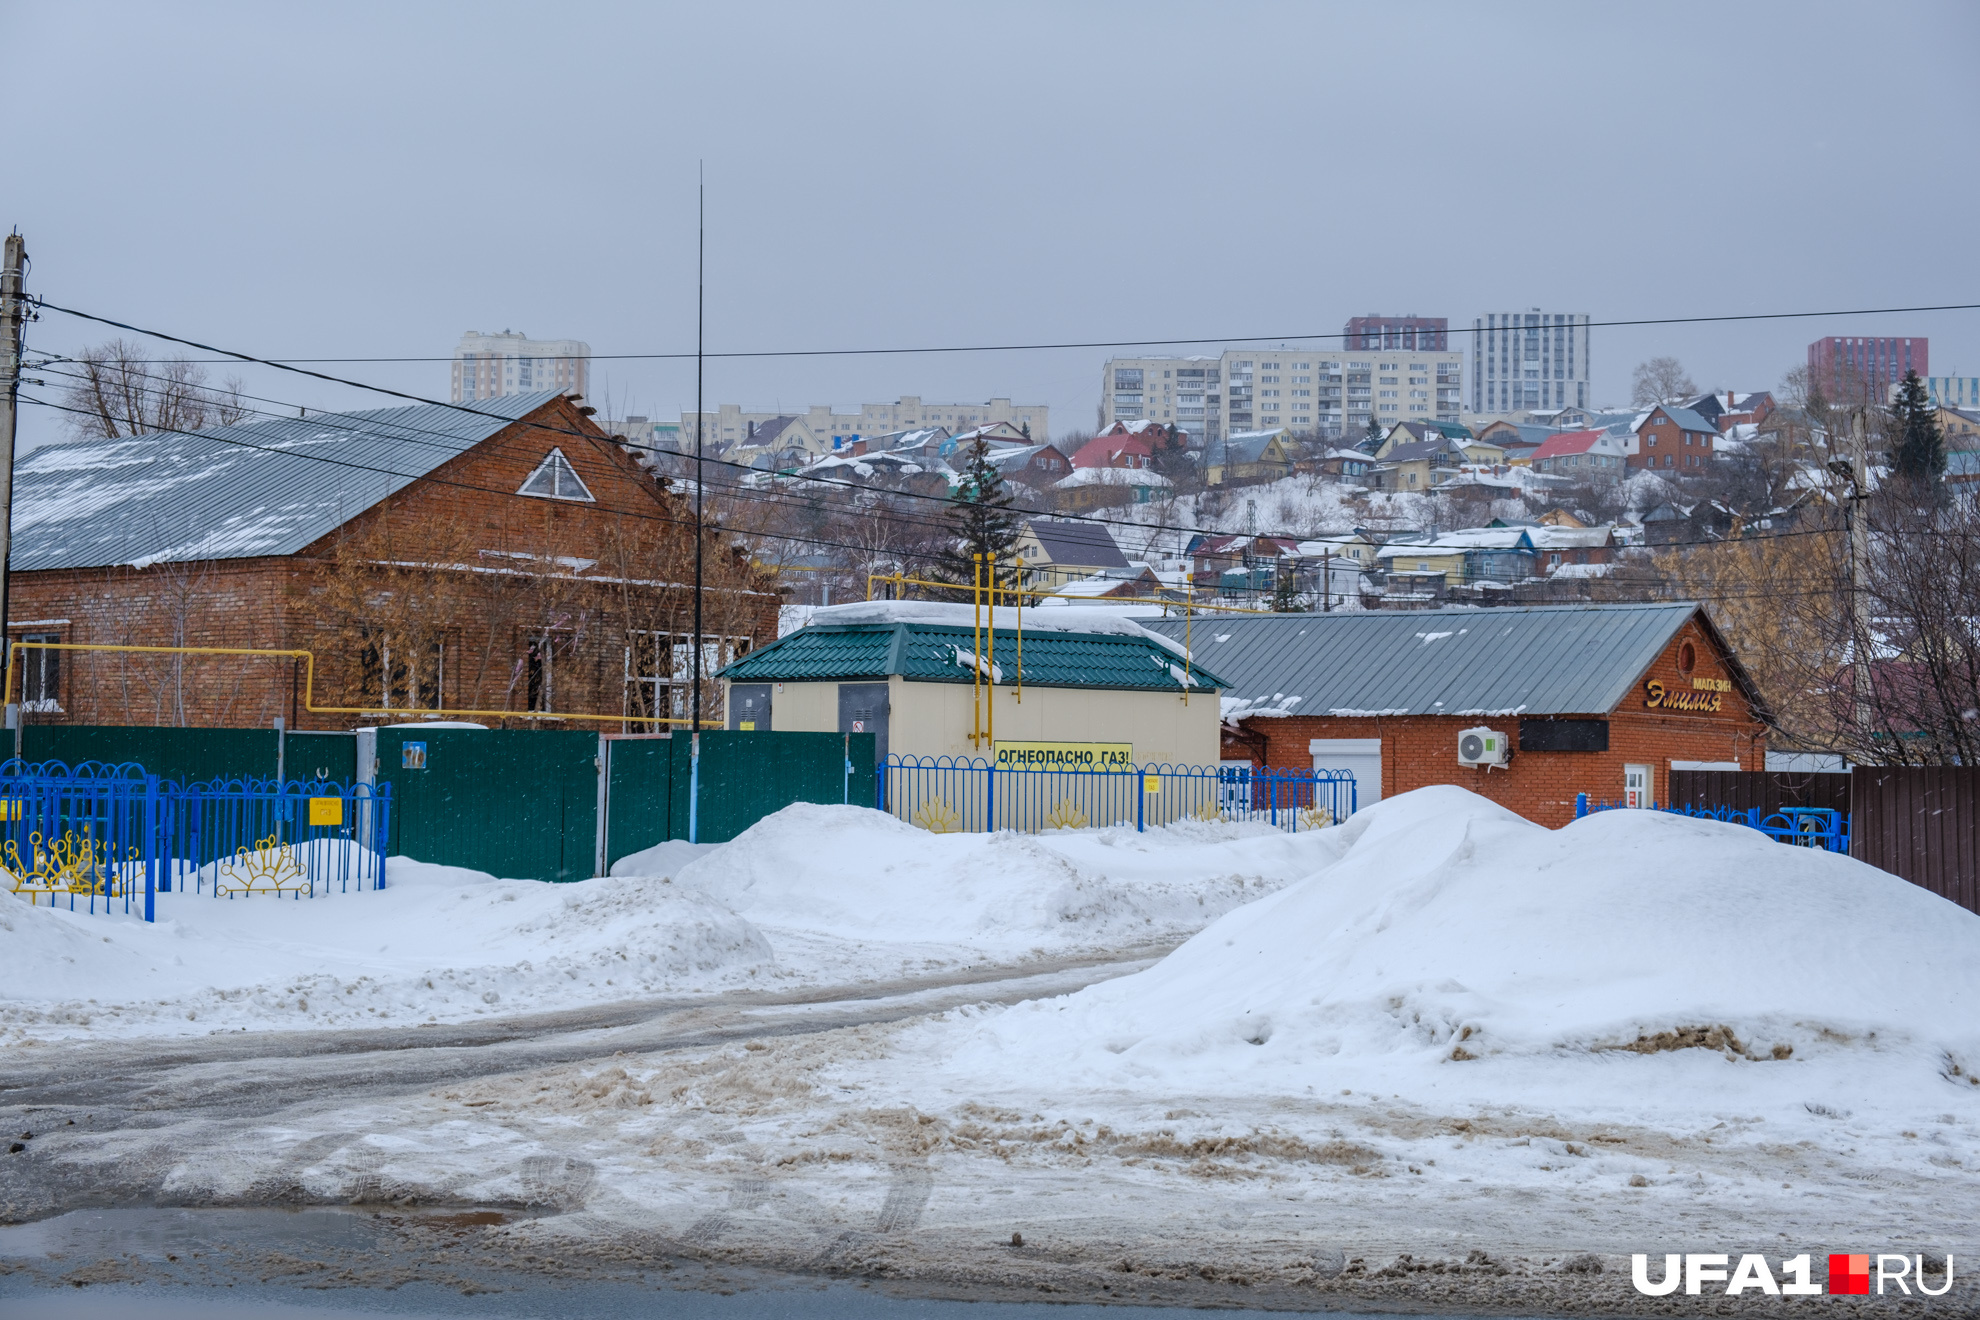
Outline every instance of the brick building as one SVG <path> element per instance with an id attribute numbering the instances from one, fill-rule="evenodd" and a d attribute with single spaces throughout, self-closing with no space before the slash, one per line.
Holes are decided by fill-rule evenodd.
<path id="1" fill-rule="evenodd" d="M 1223 758 L 1256 765 L 1349 769 L 1356 773 L 1360 805 L 1431 784 L 1462 785 L 1546 826 L 1567 824 L 1579 792 L 1598 800 L 1667 800 L 1671 768 L 1764 769 L 1767 730 L 1757 692 L 1725 641 L 1696 603 L 1600 605 L 1259 616 L 1194 623 L 1192 653 L 1230 685 L 1223 697 Z M 1511 756 L 1503 768 L 1459 764 L 1460 735 L 1481 726 L 1504 734 Z M 1181 639 L 1182 621 L 1147 621 L 1147 627 Z"/>
<path id="2" fill-rule="evenodd" d="M 1884 337 L 1836 336 L 1810 342 L 1807 352 L 1807 367 L 1813 383 L 1819 386 L 1829 399 L 1853 402 L 1883 403 L 1889 386 L 1902 380 L 1907 372 L 1915 372 L 1922 378 L 1929 376 L 1929 340 L 1925 337 Z"/>
<path id="3" fill-rule="evenodd" d="M 1625 443 L 1628 466 L 1633 469 L 1687 470 L 1695 474 L 1709 465 L 1713 457 L 1719 432 L 1713 422 L 1690 409 L 1674 405 L 1659 405 L 1649 410 L 1634 426 L 1632 438 Z"/>
<path id="4" fill-rule="evenodd" d="M 574 713 L 667 718 L 687 708 L 692 657 L 692 521 L 683 501 L 594 424 L 575 396 L 542 391 L 479 401 L 472 411 L 435 405 L 262 421 L 196 433 L 155 434 L 37 449 L 17 465 L 9 638 L 77 646 L 205 647 L 305 651 L 308 657 L 216 656 L 135 652 L 28 650 L 13 691 L 28 722 L 263 726 L 281 716 L 294 728 L 346 728 L 417 711 L 473 712 L 486 723 L 539 722 Z M 710 537 L 703 675 L 776 634 L 776 601 L 740 557 Z M 704 687 L 709 716 L 719 717 L 719 684 Z"/>

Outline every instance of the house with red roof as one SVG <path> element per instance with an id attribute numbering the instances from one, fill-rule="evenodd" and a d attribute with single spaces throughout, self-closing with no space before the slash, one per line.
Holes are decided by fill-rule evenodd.
<path id="1" fill-rule="evenodd" d="M 1530 465 L 1536 471 L 1580 481 L 1602 481 L 1620 479 L 1627 465 L 1627 453 L 1621 442 L 1603 430 L 1581 430 L 1552 434 L 1531 454 Z"/>
<path id="2" fill-rule="evenodd" d="M 1080 446 L 1071 456 L 1073 469 L 1106 468 L 1126 468 L 1147 469 L 1153 466 L 1153 446 L 1139 436 L 1118 434 L 1111 428 L 1109 433 L 1102 434 Z"/>

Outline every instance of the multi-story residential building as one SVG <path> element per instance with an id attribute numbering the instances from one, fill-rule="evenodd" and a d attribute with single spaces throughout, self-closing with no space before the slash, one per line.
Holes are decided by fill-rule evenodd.
<path id="1" fill-rule="evenodd" d="M 1443 352 L 1448 350 L 1448 318 L 1420 317 L 1413 313 L 1402 316 L 1385 316 L 1373 314 L 1351 318 L 1345 326 L 1343 350 L 1415 350 Z"/>
<path id="2" fill-rule="evenodd" d="M 1221 398 L 1221 367 L 1219 358 L 1204 356 L 1183 357 L 1116 358 L 1108 361 L 1103 373 L 1101 431 L 1118 422 L 1144 420 L 1160 422 L 1187 431 L 1199 441 L 1221 433 L 1217 428 Z"/>
<path id="3" fill-rule="evenodd" d="M 519 332 L 505 330 L 497 335 L 465 331 L 455 350 L 451 381 L 452 401 L 456 403 L 550 389 L 582 395 L 588 393 L 589 344 L 574 339 L 534 340 Z"/>
<path id="4" fill-rule="evenodd" d="M 752 428 L 786 417 L 799 417 L 821 453 L 845 449 L 858 441 L 878 435 L 939 426 L 952 433 L 996 423 L 1007 423 L 1042 442 L 1050 435 L 1047 405 L 1014 405 L 1009 398 L 995 398 L 979 403 L 926 403 L 918 396 L 902 396 L 893 404 L 862 404 L 858 412 L 837 412 L 829 405 L 813 405 L 801 413 L 790 409 L 751 410 L 731 403 L 701 414 L 704 448 L 714 452 L 748 441 Z M 680 436 L 685 449 L 693 449 L 696 414 L 684 412 L 680 420 Z"/>
<path id="5" fill-rule="evenodd" d="M 1929 377 L 1929 340 L 1924 337 L 1836 337 L 1820 339 L 1808 345 L 1807 364 L 1810 376 L 1833 400 L 1860 393 L 1871 400 L 1883 400 L 1888 386 L 1901 380 L 1907 372 L 1915 371 L 1920 377 Z"/>
<path id="6" fill-rule="evenodd" d="M 1471 411 L 1478 414 L 1495 415 L 1571 407 L 1586 409 L 1589 405 L 1589 317 L 1584 314 L 1549 313 L 1536 308 L 1517 313 L 1490 313 L 1475 320 L 1472 339 Z"/>
<path id="7" fill-rule="evenodd" d="M 1935 407 L 1971 409 L 1980 407 L 1980 376 L 1923 376 L 1928 400 Z"/>
<path id="8" fill-rule="evenodd" d="M 1458 420 L 1462 398 L 1462 354 L 1421 349 L 1339 353 L 1338 349 L 1230 349 L 1219 357 L 1112 359 L 1103 370 L 1102 428 L 1138 416 L 1175 425 L 1208 443 L 1245 431 L 1284 427 L 1301 434 L 1338 437 L 1401 421 Z"/>

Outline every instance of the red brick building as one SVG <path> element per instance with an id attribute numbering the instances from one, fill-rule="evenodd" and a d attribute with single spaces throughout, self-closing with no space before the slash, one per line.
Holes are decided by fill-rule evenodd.
<path id="1" fill-rule="evenodd" d="M 434 405 L 254 422 L 195 434 L 156 434 L 38 449 L 17 464 L 9 639 L 67 645 L 308 651 L 309 658 L 28 650 L 12 689 L 30 723 L 264 725 L 281 716 L 294 728 L 345 728 L 420 711 L 481 712 L 483 722 L 540 724 L 573 713 L 667 718 L 686 708 L 692 658 L 692 523 L 687 504 L 596 425 L 574 397 L 545 392 L 479 401 L 469 410 Z M 709 537 L 703 675 L 776 633 L 776 598 L 717 533 Z M 703 688 L 707 713 L 719 717 L 719 683 Z"/>
<path id="2" fill-rule="evenodd" d="M 1636 426 L 1633 445 L 1627 459 L 1629 467 L 1696 473 L 1711 464 L 1718 431 L 1713 423 L 1690 409 L 1673 405 L 1660 405 L 1650 410 Z"/>
<path id="3" fill-rule="evenodd" d="M 1667 800 L 1671 768 L 1764 768 L 1767 727 L 1757 693 L 1724 639 L 1697 605 L 1601 605 L 1284 615 L 1194 621 L 1191 640 L 1198 661 L 1231 684 L 1223 699 L 1223 758 L 1256 765 L 1348 769 L 1356 774 L 1360 805 L 1431 784 L 1460 784 L 1548 827 L 1567 823 L 1580 792 L 1598 801 Z M 1479 728 L 1503 735 L 1504 765 L 1467 765 L 1459 759 L 1462 734 Z M 1148 626 L 1180 639 L 1182 624 L 1151 620 Z"/>

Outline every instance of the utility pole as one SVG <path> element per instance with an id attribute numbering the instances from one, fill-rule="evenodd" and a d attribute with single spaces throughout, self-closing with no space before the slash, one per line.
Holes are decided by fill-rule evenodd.
<path id="1" fill-rule="evenodd" d="M 26 258 L 24 238 L 16 231 L 4 239 L 4 260 L 0 262 L 0 690 L 4 690 L 13 651 L 7 633 L 12 491 L 25 311 L 22 282 Z M 9 706 L 10 723 L 18 724 L 18 708 Z"/>
<path id="2" fill-rule="evenodd" d="M 697 313 L 694 531 L 695 535 L 692 656 L 691 661 L 691 733 L 697 752 L 702 713 L 703 547 L 703 429 L 704 415 L 703 392 L 703 355 L 705 266 L 705 172 L 698 185 Z"/>

